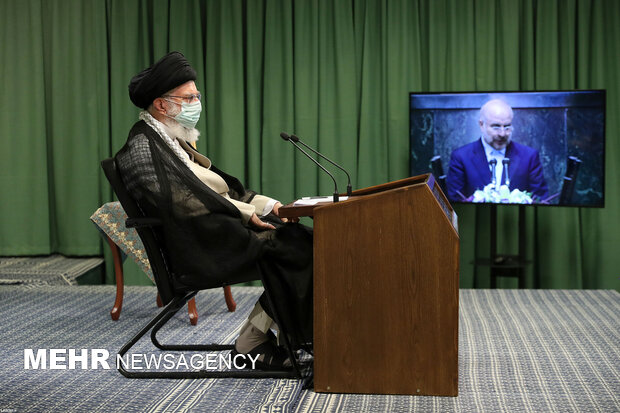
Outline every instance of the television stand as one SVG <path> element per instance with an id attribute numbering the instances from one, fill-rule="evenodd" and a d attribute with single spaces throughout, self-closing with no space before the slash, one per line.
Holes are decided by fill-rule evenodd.
<path id="1" fill-rule="evenodd" d="M 525 259 L 525 245 L 526 241 L 525 232 L 525 205 L 518 205 L 518 254 L 499 254 L 497 251 L 497 205 L 492 203 L 490 214 L 490 253 L 489 258 L 477 258 L 474 262 L 474 281 L 477 281 L 477 266 L 487 266 L 490 268 L 491 288 L 495 289 L 497 285 L 497 277 L 513 277 L 518 279 L 518 288 L 521 289 L 525 288 L 525 268 L 531 261 Z M 475 242 L 477 246 L 477 238 Z"/>

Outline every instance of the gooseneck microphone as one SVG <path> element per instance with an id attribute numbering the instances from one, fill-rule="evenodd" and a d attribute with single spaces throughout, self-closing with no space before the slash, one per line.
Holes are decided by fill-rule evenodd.
<path id="1" fill-rule="evenodd" d="M 496 171 L 497 160 L 494 158 L 490 160 L 489 163 L 491 166 L 491 170 L 492 176 L 491 181 L 494 187 L 497 188 Z"/>
<path id="2" fill-rule="evenodd" d="M 503 164 L 503 169 L 505 176 L 505 185 L 509 187 L 510 187 L 510 180 L 509 176 L 508 169 L 510 162 L 510 158 L 503 158 L 502 162 Z"/>
<path id="3" fill-rule="evenodd" d="M 297 135 L 291 134 L 290 138 L 293 142 L 302 144 L 302 145 L 330 163 L 341 170 L 346 174 L 348 179 L 347 190 L 347 196 L 352 196 L 352 189 L 350 176 L 346 170 L 342 167 L 325 156 L 307 145 L 296 136 Z"/>
<path id="4" fill-rule="evenodd" d="M 306 156 L 316 164 L 320 168 L 326 173 L 330 176 L 334 183 L 335 188 L 333 196 L 333 202 L 339 202 L 339 194 L 336 181 L 332 174 L 317 161 L 305 151 L 298 145 L 296 143 L 292 138 L 292 136 L 290 136 L 283 131 L 280 135 L 283 140 L 288 141 Z"/>

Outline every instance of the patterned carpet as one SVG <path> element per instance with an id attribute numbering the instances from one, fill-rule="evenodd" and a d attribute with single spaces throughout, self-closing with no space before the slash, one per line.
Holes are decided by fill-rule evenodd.
<path id="1" fill-rule="evenodd" d="M 614 291 L 554 290 L 460 290 L 459 370 L 459 398 L 355 395 L 318 395 L 312 392 L 303 392 L 297 407 L 296 412 L 405 412 L 409 411 L 438 412 L 620 412 L 620 294 Z"/>
<path id="2" fill-rule="evenodd" d="M 127 412 L 188 411 L 256 412 L 399 412 L 403 411 L 521 412 L 616 412 L 620 410 L 620 293 L 612 291 L 461 290 L 459 398 L 401 396 L 319 394 L 301 388 L 300 381 L 267 379 L 261 380 L 133 380 L 124 378 L 114 369 L 42 370 L 24 369 L 24 349 L 108 349 L 112 362 L 120 346 L 156 313 L 155 287 L 126 287 L 123 313 L 116 323 L 109 318 L 109 311 L 114 299 L 114 286 L 22 286 L 6 285 L 0 288 L 0 411 Z M 162 341 L 169 337 L 186 342 L 232 341 L 260 292 L 257 287 L 232 287 L 239 309 L 234 313 L 227 313 L 221 289 L 199 293 L 197 299 L 200 318 L 198 326 L 190 326 L 185 312 L 177 314 L 162 332 Z M 156 354 L 147 338 L 136 351 Z"/>
<path id="3" fill-rule="evenodd" d="M 98 257 L 86 258 L 69 258 L 55 253 L 55 255 L 36 257 L 0 257 L 0 285 L 7 284 L 54 285 L 76 285 L 78 277 L 82 275 L 103 263 L 103 259 Z"/>

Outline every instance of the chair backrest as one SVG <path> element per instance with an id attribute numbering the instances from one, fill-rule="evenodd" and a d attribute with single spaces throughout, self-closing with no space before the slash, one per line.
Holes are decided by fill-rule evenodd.
<path id="1" fill-rule="evenodd" d="M 175 292 L 168 266 L 166 262 L 165 252 L 160 248 L 156 231 L 151 227 L 144 226 L 135 228 L 144 245 L 151 267 L 159 294 L 164 304 L 166 304 L 174 298 Z M 136 202 L 131 196 L 124 183 L 118 169 L 114 158 L 107 158 L 100 163 L 105 174 L 127 215 L 131 219 L 138 220 L 147 218 Z"/>
<path id="2" fill-rule="evenodd" d="M 430 161 L 432 172 L 435 178 L 439 184 L 443 192 L 446 194 L 448 193 L 446 185 L 446 176 L 444 173 L 441 157 L 437 155 L 430 159 Z"/>
<path id="3" fill-rule="evenodd" d="M 572 200 L 579 169 L 579 167 L 582 161 L 576 157 L 570 155 L 567 159 L 567 167 L 565 175 L 563 179 L 563 183 L 559 200 L 559 204 L 562 205 L 570 204 Z"/>

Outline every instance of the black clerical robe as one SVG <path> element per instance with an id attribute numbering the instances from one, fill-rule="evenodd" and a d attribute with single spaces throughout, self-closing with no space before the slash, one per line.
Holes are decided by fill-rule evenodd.
<path id="1" fill-rule="evenodd" d="M 160 217 L 163 223 L 162 230 L 174 280 L 177 285 L 201 288 L 214 282 L 224 285 L 258 278 L 257 268 L 261 269 L 275 299 L 275 306 L 284 328 L 298 345 L 312 341 L 312 229 L 299 224 L 284 223 L 273 214 L 264 219 L 276 226 L 276 230 L 258 231 L 244 223 L 238 209 L 203 183 L 175 153 L 158 133 L 143 121 L 139 121 L 131 129 L 127 143 L 116 155 L 116 161 L 124 181 L 135 200 L 148 215 Z M 245 189 L 239 180 L 212 166 L 211 170 L 220 175 L 230 187 L 228 195 L 233 199 L 248 202 L 255 193 Z M 273 310 L 263 295 L 261 304 L 267 313 L 274 319 Z"/>

